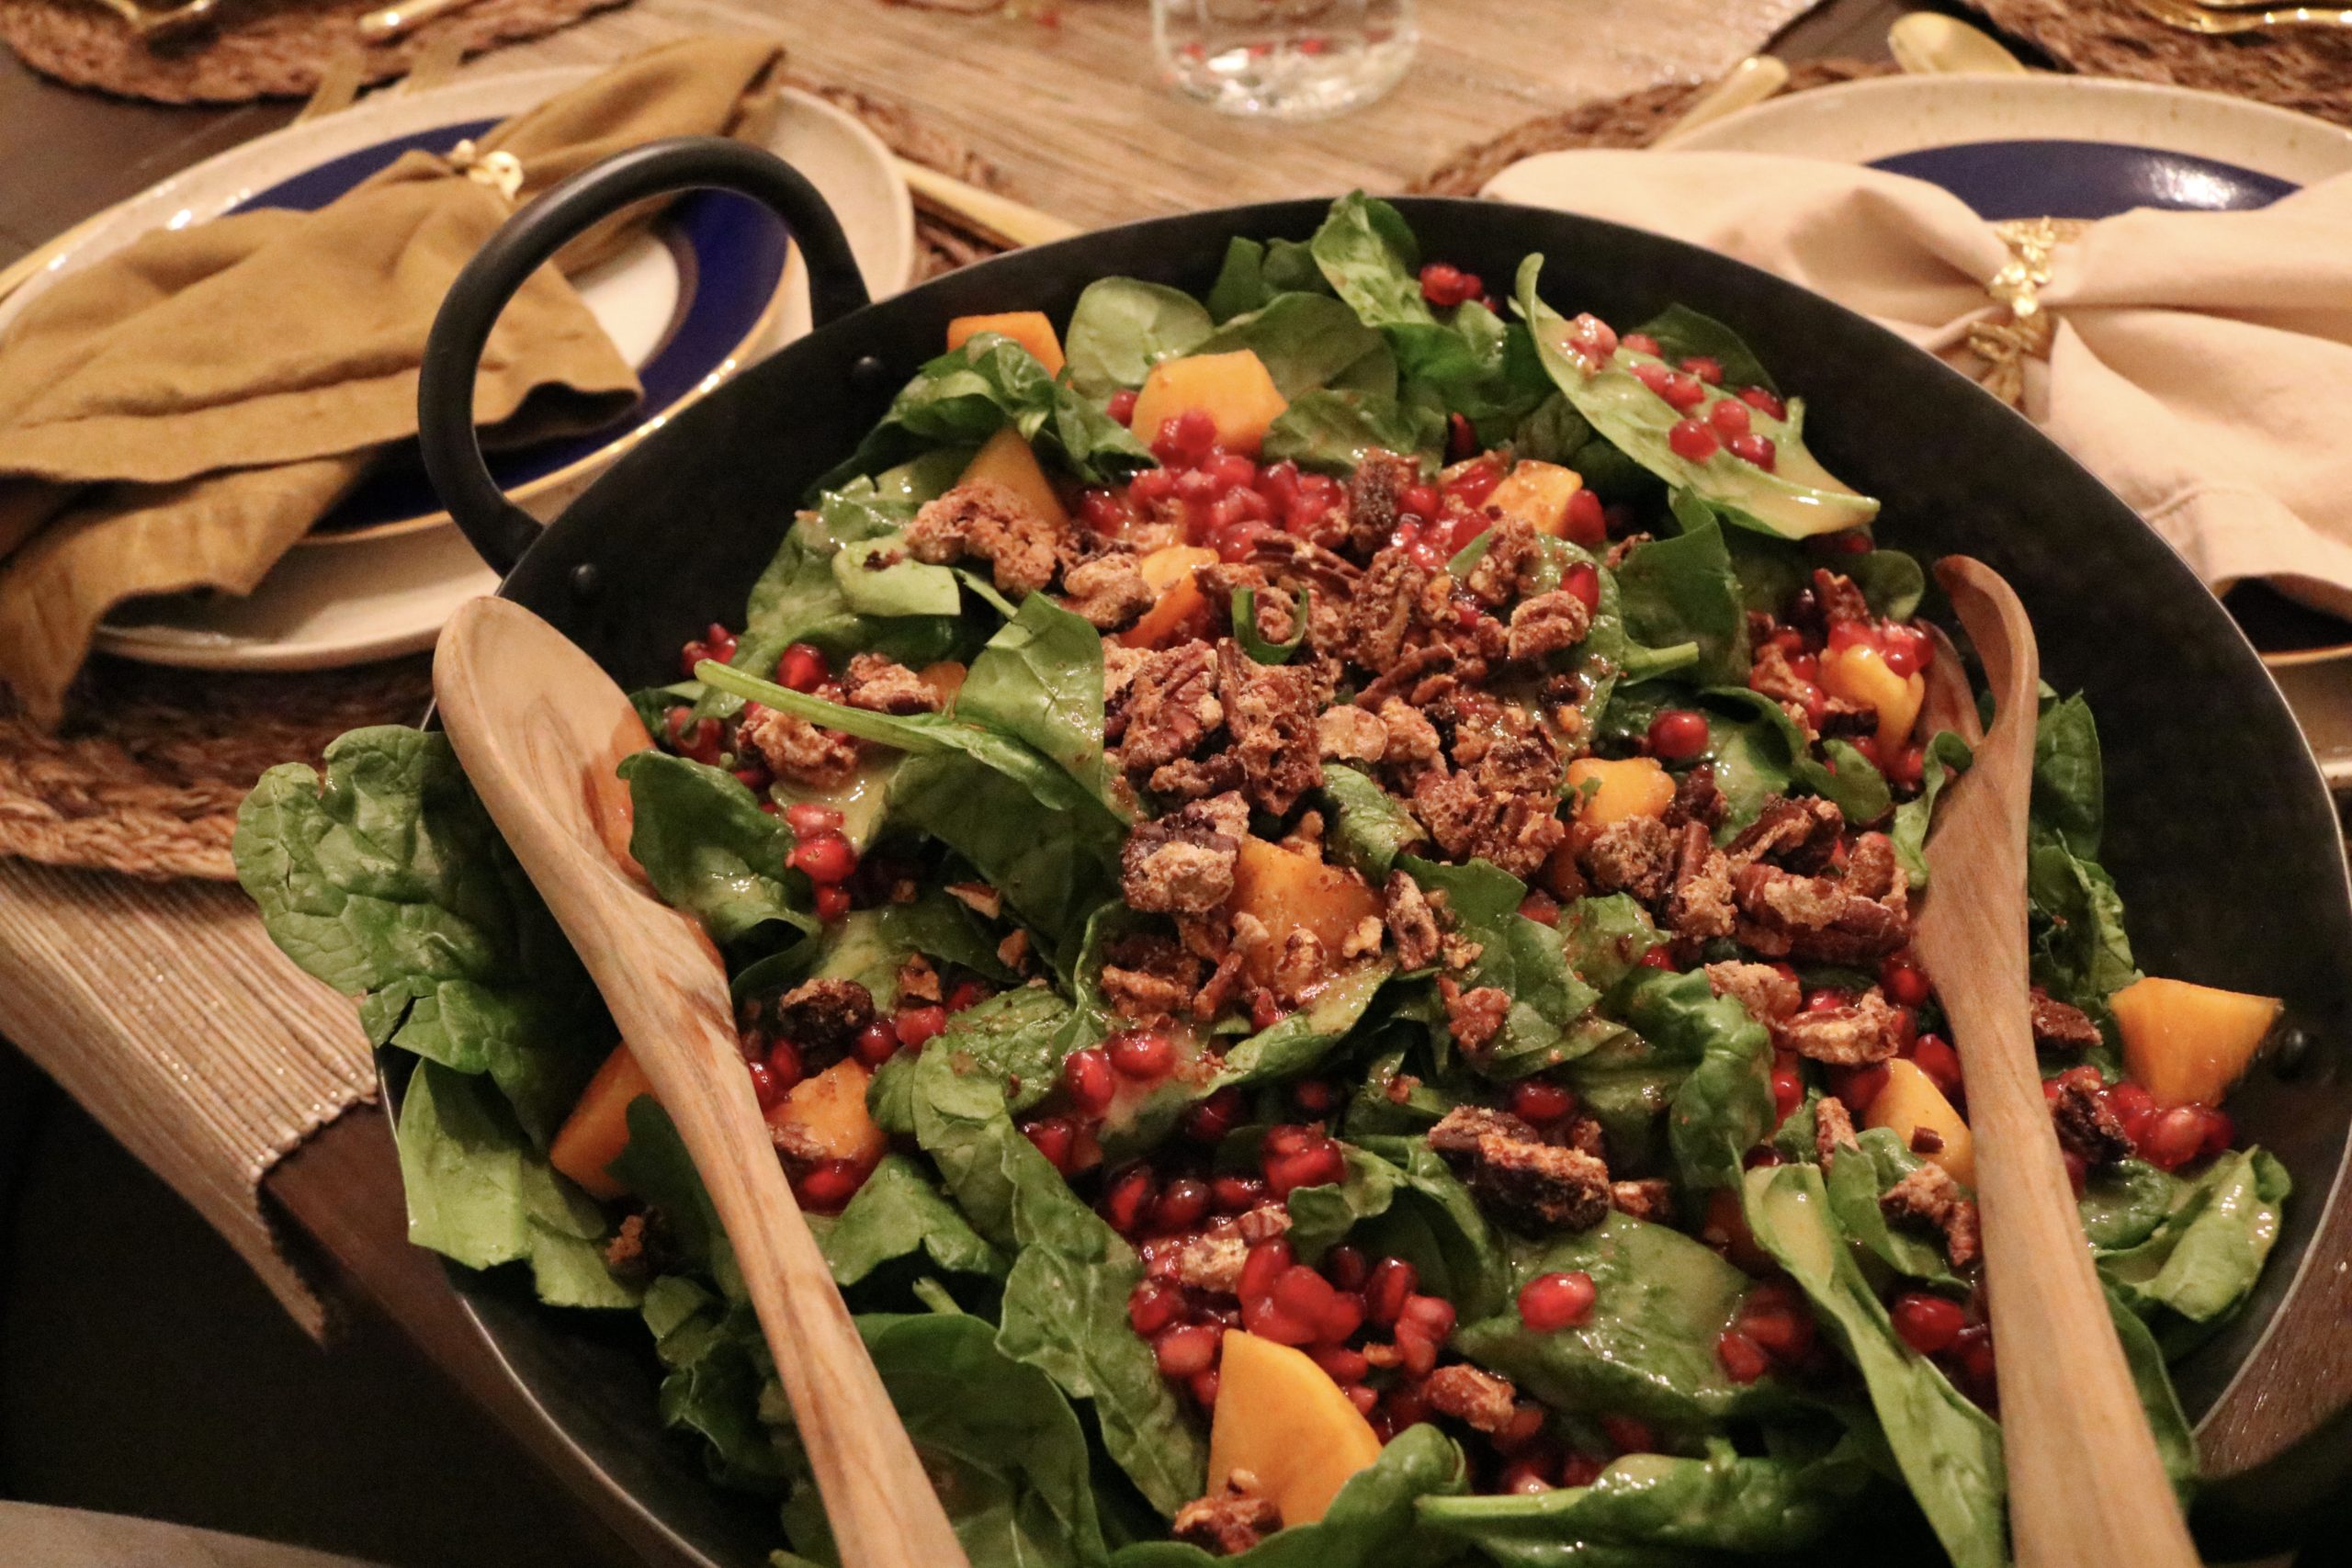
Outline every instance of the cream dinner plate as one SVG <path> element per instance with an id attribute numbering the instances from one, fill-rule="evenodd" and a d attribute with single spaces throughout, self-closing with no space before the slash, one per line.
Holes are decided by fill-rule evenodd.
<path id="1" fill-rule="evenodd" d="M 496 581 L 436 504 L 413 451 L 393 453 L 245 598 L 209 592 L 155 597 L 122 606 L 98 628 L 98 650 L 149 662 L 220 671 L 326 669 L 426 649 L 458 604 L 494 590 Z M 741 197 L 703 192 L 680 201 L 620 255 L 574 280 L 586 303 L 639 371 L 648 395 L 625 421 L 588 436 L 499 454 L 493 465 L 512 496 L 541 517 L 550 517 L 630 446 L 741 368 L 809 329 L 805 276 L 784 229 Z M 207 220 L 247 205 L 317 208 L 413 146 L 440 150 L 595 75 L 594 67 L 561 67 L 458 82 L 413 96 L 382 96 L 328 118 L 284 130 L 213 158 L 121 204 L 0 308 L 0 331 L 48 284 L 158 228 Z M 807 94 L 787 91 L 764 144 L 802 171 L 829 199 L 876 298 L 899 292 L 910 279 L 916 255 L 911 199 L 883 143 L 854 118 Z"/>

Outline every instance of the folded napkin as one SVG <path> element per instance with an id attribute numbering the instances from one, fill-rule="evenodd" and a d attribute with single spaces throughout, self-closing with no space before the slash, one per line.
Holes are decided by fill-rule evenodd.
<path id="1" fill-rule="evenodd" d="M 316 213 L 262 209 L 151 234 L 59 282 L 34 299 L 0 341 L 0 679 L 34 717 L 54 723 L 102 616 L 127 597 L 206 587 L 244 594 L 390 444 L 414 436 L 417 372 L 433 317 L 456 274 L 523 197 L 624 147 L 667 135 L 745 131 L 765 115 L 781 51 L 769 40 L 700 37 L 656 49 L 506 122 L 453 157 L 413 152 Z M 610 254 L 627 236 L 616 220 L 583 237 L 521 289 L 491 337 L 477 386 L 477 417 L 501 441 L 597 428 L 617 417 L 639 393 L 635 375 L 563 276 Z"/>
<path id="2" fill-rule="evenodd" d="M 1874 318 L 2011 400 L 2142 514 L 2219 592 L 2244 577 L 2262 577 L 2307 604 L 2352 616 L 2352 441 L 2345 438 L 2342 411 L 2352 409 L 2352 175 L 2312 186 L 2260 210 L 2219 213 L 2137 210 L 2088 225 L 1989 225 L 1951 195 L 1926 183 L 1870 169 L 1765 154 L 1588 151 L 1538 155 L 1503 171 L 1484 191 L 1488 197 L 1577 211 L 1701 244 L 1774 272 Z M 2035 303 L 2012 312 L 2019 293 Z"/>

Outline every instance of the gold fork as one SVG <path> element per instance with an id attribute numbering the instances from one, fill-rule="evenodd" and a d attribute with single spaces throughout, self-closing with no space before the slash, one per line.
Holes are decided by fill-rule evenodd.
<path id="1" fill-rule="evenodd" d="M 205 18 L 217 7 L 221 0 L 189 0 L 166 9 L 150 9 L 137 4 L 135 0 L 96 0 L 96 4 L 114 13 L 144 39 L 185 28 Z"/>
<path id="2" fill-rule="evenodd" d="M 2188 0 L 2133 0 L 2139 9 L 2156 22 L 2177 29 L 2211 36 L 2220 36 L 2298 27 L 2352 28 L 2352 9 L 2304 6 L 2254 10 L 2219 9 Z"/>

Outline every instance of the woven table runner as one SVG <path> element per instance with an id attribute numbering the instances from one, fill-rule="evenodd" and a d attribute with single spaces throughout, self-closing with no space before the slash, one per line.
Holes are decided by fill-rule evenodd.
<path id="1" fill-rule="evenodd" d="M 2352 126 L 2352 28 L 2305 27 L 2213 37 L 2176 29 L 2155 21 L 2129 0 L 1967 0 L 2001 28 L 2035 45 L 2052 58 L 2086 73 L 2133 78 L 2242 96 Z M 2293 0 L 2275 0 L 2283 8 Z"/>

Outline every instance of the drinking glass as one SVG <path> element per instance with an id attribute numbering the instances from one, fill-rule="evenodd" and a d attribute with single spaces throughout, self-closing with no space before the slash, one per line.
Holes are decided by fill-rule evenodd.
<path id="1" fill-rule="evenodd" d="M 1327 117 L 1368 103 L 1394 86 L 1411 63 L 1419 40 L 1412 0 L 1153 0 L 1154 45 L 1163 74 L 1176 88 L 1226 112 L 1299 119 Z"/>

